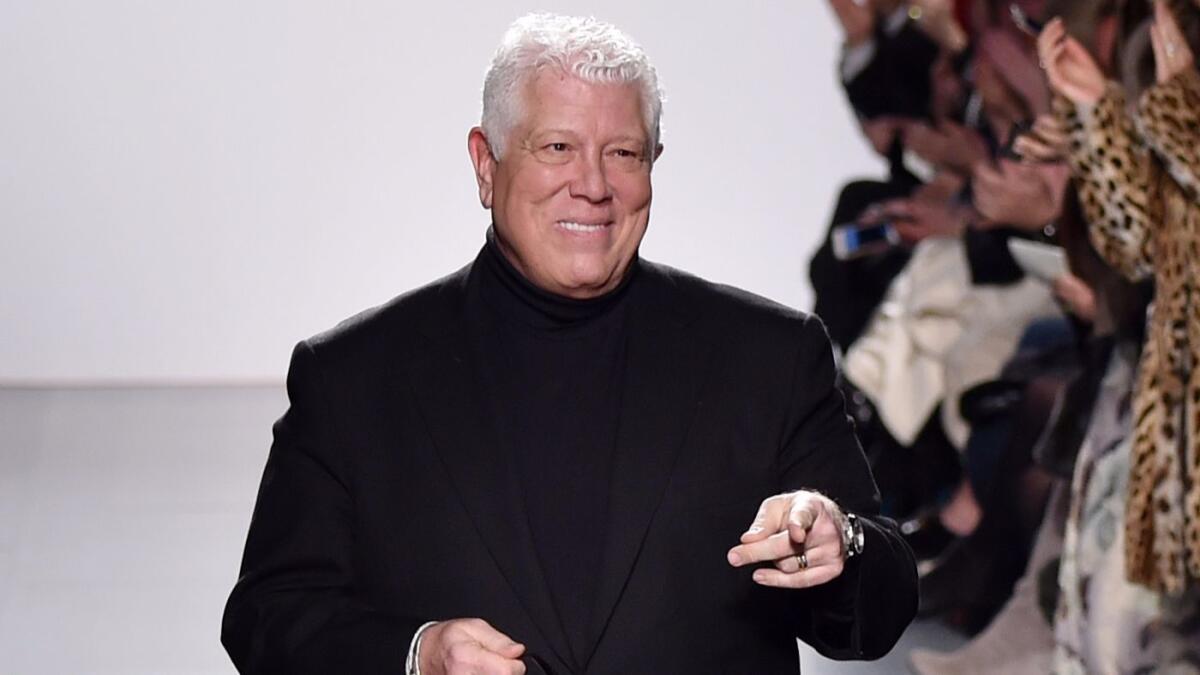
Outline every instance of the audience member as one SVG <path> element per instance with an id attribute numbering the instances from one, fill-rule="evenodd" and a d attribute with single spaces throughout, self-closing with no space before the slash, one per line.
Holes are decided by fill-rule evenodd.
<path id="1" fill-rule="evenodd" d="M 950 655 L 918 650 L 910 656 L 914 670 L 925 675 L 967 673 L 1196 672 L 1200 671 L 1200 507 L 1199 376 L 1193 365 L 1200 347 L 1200 322 L 1191 307 L 1198 277 L 1195 233 L 1200 227 L 1200 163 L 1194 149 L 1200 145 L 1200 78 L 1192 57 L 1200 41 L 1200 3 L 1050 1 L 1038 17 L 1055 16 L 1037 39 L 1039 58 L 1054 93 L 1054 115 L 1039 115 L 1007 143 L 1022 161 L 974 171 L 972 205 L 984 222 L 1000 222 L 1064 245 L 1070 272 L 1051 280 L 1054 294 L 1072 316 L 1065 325 L 1081 338 L 1076 347 L 1041 352 L 1036 362 L 1041 373 L 1019 387 L 1010 382 L 1022 355 L 1005 367 L 1005 377 L 963 401 L 991 416 L 973 426 L 965 461 L 982 509 L 978 527 L 922 579 L 922 602 L 947 599 L 938 591 L 951 562 L 981 578 L 998 565 L 1012 567 L 1024 539 L 1050 499 L 1015 591 L 993 622 L 970 644 Z M 989 183 L 1004 175 L 1047 178 L 1065 165 L 1074 179 L 1064 190 L 1044 184 L 1059 200 L 1036 199 L 1041 190 L 1014 179 L 999 193 Z M 1008 590 L 993 577 L 985 584 L 955 584 L 960 611 L 972 587 Z M 1042 385 L 1057 368 L 1074 374 L 1047 390 Z M 989 545 L 988 539 L 1005 541 L 1007 549 Z M 1000 446 L 999 459 L 986 459 Z"/>
<path id="2" fill-rule="evenodd" d="M 1193 55 L 1200 40 L 1200 9 L 1191 3 L 1155 1 L 1152 15 L 1137 20 L 1140 8 L 1126 8 L 1122 64 L 1154 62 L 1153 82 L 1138 82 L 1138 67 L 1126 67 L 1124 87 L 1109 81 L 1080 42 L 1068 34 L 1061 20 L 1052 21 L 1039 37 L 1039 52 L 1071 139 L 1069 157 L 1097 249 L 1113 267 L 1132 280 L 1154 278 L 1155 294 L 1140 355 L 1118 349 L 1105 383 L 1133 399 L 1098 407 L 1093 428 L 1108 441 L 1085 447 L 1075 470 L 1060 579 L 1061 599 L 1055 625 L 1057 670 L 1065 672 L 1159 668 L 1200 669 L 1200 476 L 1200 370 L 1194 366 L 1200 353 L 1200 315 L 1192 305 L 1197 294 L 1200 169 L 1196 149 L 1200 144 L 1200 81 Z"/>

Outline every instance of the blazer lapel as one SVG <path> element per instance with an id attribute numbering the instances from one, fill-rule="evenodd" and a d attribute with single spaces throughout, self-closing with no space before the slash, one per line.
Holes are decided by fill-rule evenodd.
<path id="1" fill-rule="evenodd" d="M 430 350 L 409 364 L 408 371 L 428 431 L 440 453 L 445 468 L 461 501 L 475 524 L 477 531 L 535 628 L 561 662 L 570 664 L 568 644 L 540 569 L 513 465 L 505 459 L 499 445 L 491 407 L 481 391 L 483 377 L 465 328 L 469 319 L 461 315 L 453 317 L 454 331 L 433 337 Z"/>
<path id="2" fill-rule="evenodd" d="M 693 313 L 688 306 L 679 304 L 678 294 L 668 293 L 674 280 L 643 261 L 644 296 L 631 311 L 625 385 L 614 459 L 606 540 L 592 625 L 597 627 L 595 641 L 585 662 L 589 662 L 600 642 L 629 577 L 700 402 L 700 392 L 714 346 L 687 331 Z"/>

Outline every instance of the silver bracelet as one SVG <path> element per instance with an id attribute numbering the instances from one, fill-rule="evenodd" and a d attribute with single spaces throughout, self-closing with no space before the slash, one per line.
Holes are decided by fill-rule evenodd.
<path id="1" fill-rule="evenodd" d="M 405 675 L 421 675 L 419 654 L 421 639 L 425 630 L 437 623 L 437 621 L 429 621 L 419 627 L 416 631 L 411 641 L 405 663 Z"/>

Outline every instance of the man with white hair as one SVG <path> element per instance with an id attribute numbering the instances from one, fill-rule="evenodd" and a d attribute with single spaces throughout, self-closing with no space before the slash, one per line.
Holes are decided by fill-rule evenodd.
<path id="1" fill-rule="evenodd" d="M 829 341 L 816 318 L 639 258 L 651 204 L 651 170 L 660 153 L 661 91 L 643 50 L 614 27 L 594 20 L 533 14 L 517 21 L 507 33 L 486 76 L 482 122 L 467 138 L 482 205 L 492 213 L 485 245 L 471 265 L 297 345 L 287 381 L 291 407 L 277 424 L 238 580 L 225 612 L 222 642 L 243 672 L 330 673 L 797 673 L 796 637 L 834 658 L 875 658 L 889 651 L 916 611 L 916 579 L 913 558 L 889 521 L 878 517 L 878 494 L 838 394 Z"/>

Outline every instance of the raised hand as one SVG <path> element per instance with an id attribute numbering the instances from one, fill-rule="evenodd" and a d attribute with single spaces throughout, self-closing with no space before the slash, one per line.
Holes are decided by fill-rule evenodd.
<path id="1" fill-rule="evenodd" d="M 830 5 L 843 28 L 846 44 L 852 46 L 864 42 L 872 36 L 875 24 L 875 13 L 871 3 L 866 0 L 829 0 Z"/>
<path id="2" fill-rule="evenodd" d="M 954 3 L 950 0 L 909 0 L 910 13 L 915 9 L 920 20 L 915 24 L 932 39 L 943 47 L 953 52 L 961 51 L 966 46 L 967 36 L 954 14 Z"/>
<path id="3" fill-rule="evenodd" d="M 1155 18 L 1150 30 L 1152 45 L 1156 66 L 1156 78 L 1159 83 L 1165 83 L 1180 73 L 1192 68 L 1194 60 L 1193 54 L 1173 14 L 1164 0 L 1156 0 L 1154 4 Z"/>
<path id="4" fill-rule="evenodd" d="M 1045 69 L 1051 89 L 1078 105 L 1094 106 L 1105 92 L 1105 78 L 1099 67 L 1083 45 L 1067 34 L 1061 18 L 1056 18 L 1046 25 L 1038 39 L 1038 51 L 1040 62 Z"/>

